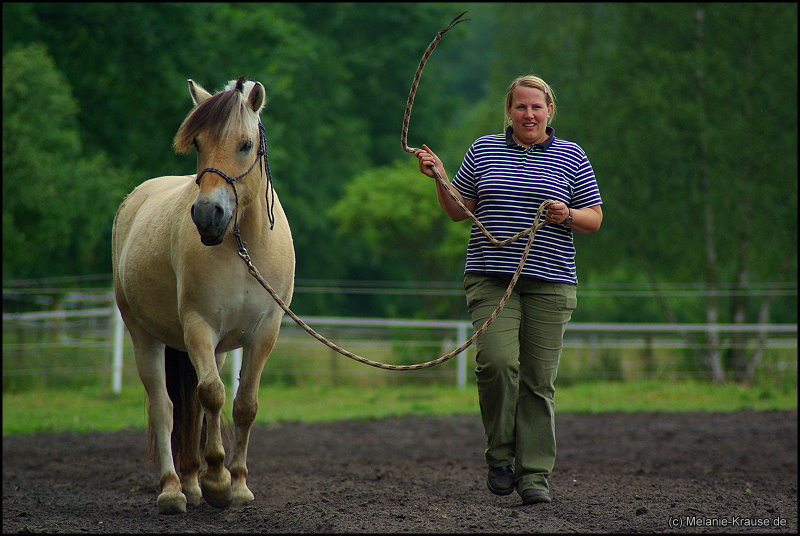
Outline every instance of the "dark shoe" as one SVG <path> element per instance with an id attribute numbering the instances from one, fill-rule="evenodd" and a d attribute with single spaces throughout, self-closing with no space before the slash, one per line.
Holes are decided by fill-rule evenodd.
<path id="1" fill-rule="evenodd" d="M 515 481 L 512 467 L 510 465 L 499 467 L 491 468 L 488 473 L 487 482 L 488 487 L 491 492 L 497 495 L 507 495 L 512 493 L 515 488 Z"/>
<path id="2" fill-rule="evenodd" d="M 551 503 L 551 498 L 549 493 L 547 490 L 533 489 L 527 489 L 521 492 L 522 501 L 524 505 L 542 503 Z"/>

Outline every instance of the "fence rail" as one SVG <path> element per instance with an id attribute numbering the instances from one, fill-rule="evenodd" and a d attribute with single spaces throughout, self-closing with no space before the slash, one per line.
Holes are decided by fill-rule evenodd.
<path id="1" fill-rule="evenodd" d="M 704 348 L 709 346 L 699 343 L 691 343 L 678 335 L 683 334 L 730 334 L 733 338 L 739 334 L 757 334 L 765 339 L 763 346 L 773 348 L 797 348 L 797 324 L 698 324 L 646 323 L 629 324 L 625 323 L 575 323 L 569 324 L 565 341 L 565 348 Z M 104 318 L 110 321 L 111 329 L 106 341 L 85 341 L 64 339 L 58 342 L 41 343 L 3 344 L 3 350 L 18 350 L 36 347 L 71 346 L 108 346 L 111 350 L 111 388 L 114 393 L 121 392 L 125 333 L 124 324 L 116 307 L 102 307 L 79 310 L 14 313 L 3 313 L 4 328 L 8 323 L 22 325 L 35 324 L 45 321 L 61 322 L 70 319 Z M 309 316 L 304 318 L 310 325 L 340 328 L 421 329 L 432 329 L 449 331 L 456 337 L 450 348 L 460 346 L 472 333 L 472 324 L 466 320 L 416 320 L 369 318 L 322 317 Z M 240 349 L 228 353 L 231 364 L 231 389 L 234 394 L 238 388 L 238 381 L 242 355 Z M 466 350 L 457 356 L 456 383 L 460 388 L 466 386 L 467 370 Z M 722 340 L 716 347 L 736 348 L 738 343 L 732 340 Z M 294 324 L 290 318 L 284 316 L 283 323 Z M 609 335 L 615 334 L 618 338 L 608 339 Z M 320 344 L 310 339 L 309 343 Z"/>

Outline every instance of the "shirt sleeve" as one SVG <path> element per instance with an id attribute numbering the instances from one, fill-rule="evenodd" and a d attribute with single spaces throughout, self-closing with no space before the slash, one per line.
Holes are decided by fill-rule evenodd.
<path id="1" fill-rule="evenodd" d="M 579 209 L 603 204 L 602 200 L 591 163 L 588 158 L 584 153 L 576 173 L 570 206 L 572 208 Z"/>
<path id="2" fill-rule="evenodd" d="M 468 150 L 458 171 L 452 181 L 452 184 L 459 193 L 466 199 L 474 200 L 478 199 L 475 171 L 475 152 L 473 143 Z"/>

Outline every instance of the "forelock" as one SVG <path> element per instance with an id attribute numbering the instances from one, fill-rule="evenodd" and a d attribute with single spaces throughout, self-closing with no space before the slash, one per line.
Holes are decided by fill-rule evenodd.
<path id="1" fill-rule="evenodd" d="M 175 136 L 173 143 L 176 152 L 183 154 L 191 150 L 192 144 L 200 132 L 207 131 L 215 138 L 222 138 L 235 129 L 243 129 L 248 131 L 256 127 L 258 123 L 258 116 L 247 106 L 245 94 L 239 92 L 236 88 L 237 81 L 233 80 L 234 87 L 229 88 L 230 84 L 226 85 L 226 89 L 212 96 L 194 108 L 185 119 Z M 249 92 L 248 83 L 252 89 L 253 82 L 244 82 L 243 89 Z"/>

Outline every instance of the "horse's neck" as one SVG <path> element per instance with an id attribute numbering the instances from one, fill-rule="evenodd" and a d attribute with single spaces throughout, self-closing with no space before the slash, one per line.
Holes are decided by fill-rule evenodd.
<path id="1" fill-rule="evenodd" d="M 277 195 L 269 189 L 266 179 L 263 176 L 258 182 L 257 188 L 254 186 L 247 196 L 247 202 L 242 211 L 238 221 L 242 234 L 246 230 L 252 233 L 260 233 L 265 229 L 269 229 L 270 224 L 268 208 L 273 206 L 277 201 Z M 269 195 L 269 206 L 267 197 Z"/>

